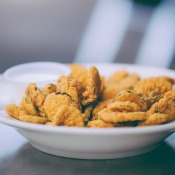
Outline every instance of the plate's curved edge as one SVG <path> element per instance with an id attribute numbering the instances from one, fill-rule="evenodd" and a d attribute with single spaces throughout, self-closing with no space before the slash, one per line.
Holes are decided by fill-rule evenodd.
<path id="1" fill-rule="evenodd" d="M 87 134 L 104 135 L 113 134 L 117 135 L 126 134 L 130 135 L 135 134 L 147 134 L 151 133 L 168 132 L 174 132 L 175 130 L 175 121 L 173 122 L 161 125 L 149 126 L 138 127 L 118 128 L 87 128 L 75 127 L 55 126 L 45 126 L 47 125 L 29 123 L 21 121 L 11 118 L 7 115 L 5 111 L 0 111 L 0 122 L 7 125 L 20 129 L 24 129 L 36 131 L 41 132 L 61 133 L 74 134 L 80 134 L 78 135 Z"/>

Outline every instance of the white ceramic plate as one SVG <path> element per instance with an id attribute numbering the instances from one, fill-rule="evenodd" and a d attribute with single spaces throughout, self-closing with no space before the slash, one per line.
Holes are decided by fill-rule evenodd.
<path id="1" fill-rule="evenodd" d="M 152 150 L 158 146 L 161 142 L 175 131 L 175 121 L 164 125 L 129 128 L 80 128 L 59 126 L 59 127 L 41 125 L 22 122 L 11 118 L 7 116 L 6 112 L 0 111 L 0 122 L 11 126 L 15 128 L 22 135 L 27 138 L 31 145 L 40 150 L 47 153 L 59 156 L 67 157 L 71 158 L 90 159 L 111 159 L 116 158 L 129 157 L 139 155 L 147 152 Z M 97 66 L 101 74 L 108 76 L 113 72 L 118 69 L 124 68 L 131 72 L 136 72 L 143 77 L 156 76 L 165 75 L 173 77 L 175 74 L 175 72 L 171 70 L 156 68 L 144 67 L 131 65 L 121 64 L 99 64 L 95 66 Z"/>

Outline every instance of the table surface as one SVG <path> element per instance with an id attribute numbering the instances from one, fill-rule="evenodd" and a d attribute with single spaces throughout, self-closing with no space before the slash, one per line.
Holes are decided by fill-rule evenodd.
<path id="1" fill-rule="evenodd" d="M 28 175 L 46 175 L 50 174 L 53 175 L 55 174 L 60 175 L 83 175 L 81 174 L 91 175 L 95 174 L 96 175 L 110 174 L 127 175 L 133 174 L 134 175 L 175 175 L 175 133 L 166 139 L 158 148 L 153 151 L 139 156 L 127 158 L 108 160 L 88 160 L 72 159 L 55 156 L 51 155 L 41 152 L 30 145 L 27 140 L 17 133 L 17 131 L 10 127 L 0 124 L 0 174 L 5 175 L 21 175 L 19 174 Z"/>
<path id="2" fill-rule="evenodd" d="M 27 140 L 20 135 L 16 130 L 6 125 L 0 124 L 0 175 L 39 175 L 55 175 L 53 174 L 62 175 L 94 175 L 92 174 L 99 175 L 109 174 L 128 175 L 175 175 L 175 133 L 170 136 L 163 142 L 162 142 L 158 148 L 151 152 L 138 156 L 127 158 L 108 160 L 88 160 L 72 159 L 55 156 L 44 153 L 36 149 L 29 144 Z M 8 90 L 2 82 L 0 76 L 0 95 L 1 101 L 0 106 L 1 110 L 3 107 L 10 99 L 8 95 Z M 3 99 L 4 104 L 2 101 L 2 97 L 6 96 Z"/>

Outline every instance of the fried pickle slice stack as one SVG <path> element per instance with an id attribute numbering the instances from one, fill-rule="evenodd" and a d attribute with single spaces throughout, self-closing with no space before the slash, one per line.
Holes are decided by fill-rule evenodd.
<path id="1" fill-rule="evenodd" d="M 128 72 L 124 69 L 118 70 L 112 74 L 109 78 L 105 79 L 101 74 L 100 76 L 98 69 L 94 66 L 89 67 L 88 69 L 81 65 L 77 64 L 70 64 L 71 74 L 68 76 L 62 76 L 53 84 L 47 84 L 42 90 L 34 83 L 29 84 L 19 105 L 11 104 L 6 106 L 6 111 L 9 116 L 21 121 L 42 124 L 56 126 L 58 126 L 104 128 L 119 127 L 139 127 L 143 126 L 164 124 L 175 120 L 175 91 L 173 88 L 175 81 L 173 78 L 164 76 L 158 77 L 151 77 L 143 79 L 137 74 Z"/>

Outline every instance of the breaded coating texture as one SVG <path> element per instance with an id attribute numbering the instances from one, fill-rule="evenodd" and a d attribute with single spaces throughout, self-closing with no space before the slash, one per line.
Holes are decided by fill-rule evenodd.
<path id="1" fill-rule="evenodd" d="M 57 92 L 65 93 L 71 96 L 72 100 L 80 106 L 82 98 L 83 87 L 82 83 L 73 78 L 69 76 L 62 76 L 58 79 L 57 84 Z"/>
<path id="2" fill-rule="evenodd" d="M 102 100 L 106 100 L 114 98 L 119 93 L 123 90 L 132 90 L 137 82 L 141 79 L 140 78 L 137 74 L 133 73 L 134 74 L 130 74 L 117 83 L 116 84 L 112 84 L 108 83 L 110 84 L 105 83 L 105 88 L 102 94 Z"/>
<path id="3" fill-rule="evenodd" d="M 120 82 L 122 80 L 128 76 L 128 72 L 124 69 L 117 71 L 112 74 L 105 82 L 106 85 L 112 84 L 116 84 Z"/>
<path id="4" fill-rule="evenodd" d="M 45 92 L 43 92 L 37 87 L 36 83 L 32 83 L 30 84 L 29 84 L 25 92 L 26 96 L 30 98 L 33 104 L 37 106 L 37 107 L 42 106 L 45 100 L 46 96 L 47 95 L 43 93 Z"/>
<path id="5" fill-rule="evenodd" d="M 150 97 L 154 97 L 160 95 L 162 95 L 168 91 L 172 90 L 172 84 L 168 81 L 165 80 L 167 79 L 157 77 L 159 78 L 150 77 L 152 78 L 147 78 L 140 81 L 135 85 L 134 90 L 135 91 L 139 94 L 143 96 Z"/>
<path id="6" fill-rule="evenodd" d="M 169 120 L 167 120 L 168 118 L 169 117 L 165 114 L 154 113 L 154 114 L 147 116 L 149 117 L 145 120 L 140 122 L 138 126 L 144 126 L 153 125 L 157 125 L 165 123 Z"/>
<path id="7" fill-rule="evenodd" d="M 77 64 L 70 64 L 71 71 L 71 75 L 70 76 L 76 79 L 82 83 L 85 88 L 87 85 L 88 73 L 85 67 L 81 65 Z"/>
<path id="8" fill-rule="evenodd" d="M 84 94 L 83 92 L 83 97 L 82 104 L 85 106 L 96 101 L 98 98 L 101 92 L 101 79 L 97 68 L 93 66 L 91 66 L 88 71 L 88 84 L 86 88 Z"/>
<path id="9" fill-rule="evenodd" d="M 101 111 L 98 113 L 99 119 L 100 119 L 106 122 L 118 123 L 122 122 L 133 121 L 140 121 L 144 120 L 148 117 L 145 112 L 109 112 Z"/>
<path id="10" fill-rule="evenodd" d="M 52 93 L 48 95 L 43 105 L 44 110 L 47 115 L 48 119 L 51 121 L 53 121 L 54 116 L 56 113 L 59 107 L 63 105 L 71 106 L 75 106 L 73 107 L 79 108 L 79 105 L 78 105 L 73 101 L 69 95 L 65 94 L 56 93 Z"/>
<path id="11" fill-rule="evenodd" d="M 135 102 L 125 101 L 126 102 L 116 101 L 118 102 L 114 102 L 108 105 L 107 110 L 108 111 L 115 112 L 119 111 L 117 112 L 132 112 L 141 111 L 141 109 Z"/>
<path id="12" fill-rule="evenodd" d="M 146 101 L 133 91 L 129 90 L 125 91 L 122 91 L 114 98 L 113 102 L 117 102 L 118 101 L 123 102 L 128 101 L 136 103 L 140 108 L 140 111 L 146 111 L 147 109 L 147 105 Z"/>
<path id="13" fill-rule="evenodd" d="M 159 113 L 167 114 L 168 118 L 168 122 L 175 120 L 175 90 L 173 90 L 168 92 L 164 95 L 164 96 L 158 103 L 158 109 Z"/>
<path id="14" fill-rule="evenodd" d="M 25 96 L 22 98 L 22 100 L 20 104 L 21 110 L 22 108 L 25 112 L 26 110 L 26 114 L 29 115 L 39 116 L 39 114 L 33 103 L 29 97 Z"/>
<path id="15" fill-rule="evenodd" d="M 103 121 L 103 120 L 98 119 L 98 120 L 89 121 L 87 125 L 87 127 L 96 128 L 109 128 L 114 127 L 117 125 L 115 123 L 111 123 Z"/>
<path id="16" fill-rule="evenodd" d="M 44 87 L 44 91 L 47 95 L 48 94 L 55 92 L 56 92 L 57 86 L 54 84 L 48 84 Z"/>
<path id="17" fill-rule="evenodd" d="M 21 108 L 14 104 L 9 104 L 11 105 L 7 105 L 5 108 L 5 112 L 6 111 L 8 115 L 14 118 L 19 119 L 19 115 L 20 116 L 26 115 L 26 111 L 21 109 Z"/>
<path id="18" fill-rule="evenodd" d="M 101 102 L 98 102 L 96 106 L 94 108 L 92 114 L 92 120 L 94 120 L 98 112 L 106 108 L 107 108 L 107 107 L 112 101 L 112 99 L 104 101 Z"/>
<path id="19" fill-rule="evenodd" d="M 19 120 L 26 122 L 35 123 L 40 124 L 44 124 L 48 121 L 46 120 L 48 119 L 37 116 L 27 115 L 21 115 L 23 116 L 19 116 Z"/>
<path id="20" fill-rule="evenodd" d="M 84 127 L 84 119 L 82 114 L 80 110 L 72 106 L 67 106 L 63 105 L 58 108 L 53 120 L 56 125 L 72 126 L 77 127 Z"/>

